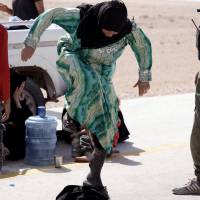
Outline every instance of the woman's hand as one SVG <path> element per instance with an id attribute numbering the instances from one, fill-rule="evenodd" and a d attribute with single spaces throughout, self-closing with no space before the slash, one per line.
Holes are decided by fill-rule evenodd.
<path id="1" fill-rule="evenodd" d="M 9 98 L 6 102 L 5 100 L 4 107 L 4 112 L 2 116 L 2 122 L 5 122 L 9 117 L 11 111 L 10 100 Z"/>
<path id="2" fill-rule="evenodd" d="M 35 51 L 35 49 L 26 45 L 25 46 L 22 50 L 21 53 L 21 57 L 22 61 L 26 61 L 32 57 Z"/>
<path id="3" fill-rule="evenodd" d="M 0 3 L 0 11 L 8 13 L 9 11 L 9 10 L 8 6 L 2 3 Z"/>
<path id="4" fill-rule="evenodd" d="M 6 5 L 1 3 L 0 4 L 0 11 L 5 12 L 10 15 L 12 15 L 13 14 L 13 10 Z"/>
<path id="5" fill-rule="evenodd" d="M 14 95 L 13 93 L 13 98 L 15 102 L 17 108 L 21 108 L 20 98 L 20 94 L 18 86 L 15 90 Z"/>
<path id="6" fill-rule="evenodd" d="M 25 86 L 25 82 L 21 82 L 23 83 L 19 86 L 21 87 L 17 87 L 14 92 L 13 97 L 14 100 L 17 108 L 22 108 L 20 101 L 24 100 L 23 99 L 22 93 Z"/>
<path id="7" fill-rule="evenodd" d="M 150 86 L 149 82 L 141 82 L 139 79 L 137 82 L 133 87 L 138 87 L 139 91 L 139 96 L 142 96 L 147 93 L 150 88 Z"/>

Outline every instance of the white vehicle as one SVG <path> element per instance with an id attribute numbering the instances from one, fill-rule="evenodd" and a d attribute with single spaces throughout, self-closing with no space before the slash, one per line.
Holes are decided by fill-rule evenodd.
<path id="1" fill-rule="evenodd" d="M 55 25 L 51 25 L 44 33 L 41 38 L 36 50 L 32 58 L 26 62 L 21 61 L 21 50 L 24 46 L 23 42 L 28 33 L 29 29 L 25 29 L 9 30 L 9 29 L 17 26 L 26 25 L 30 26 L 33 22 L 29 21 L 23 22 L 12 22 L 0 23 L 8 28 L 8 53 L 11 70 L 15 70 L 20 73 L 28 77 L 24 94 L 26 101 L 34 114 L 36 111 L 36 107 L 40 105 L 44 105 L 48 101 L 56 101 L 57 97 L 61 96 L 65 93 L 66 89 L 66 85 L 61 77 L 58 72 L 56 67 L 57 53 L 57 39 L 64 34 L 64 30 L 59 27 Z"/>

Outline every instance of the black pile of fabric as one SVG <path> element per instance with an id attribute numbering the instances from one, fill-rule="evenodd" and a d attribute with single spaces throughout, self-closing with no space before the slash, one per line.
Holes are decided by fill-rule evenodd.
<path id="1" fill-rule="evenodd" d="M 84 186 L 72 185 L 68 185 L 60 192 L 56 198 L 56 200 L 109 200 L 109 197 L 95 188 L 96 187 Z"/>

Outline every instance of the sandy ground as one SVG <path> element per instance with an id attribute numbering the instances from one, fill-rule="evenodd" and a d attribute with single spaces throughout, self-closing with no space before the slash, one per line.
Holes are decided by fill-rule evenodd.
<path id="1" fill-rule="evenodd" d="M 197 58 L 197 54 L 196 50 L 195 41 L 196 30 L 190 19 L 193 17 L 197 24 L 200 24 L 200 15 L 195 11 L 200 5 L 198 2 L 187 1 L 157 0 L 125 0 L 126 5 L 127 5 L 130 17 L 134 16 L 136 22 L 144 31 L 151 40 L 153 49 L 153 67 L 152 65 L 153 80 L 151 83 L 151 91 L 146 95 L 149 96 L 162 95 L 193 92 L 194 90 L 194 77 L 199 68 L 200 63 Z M 132 98 L 138 96 L 138 91 L 132 87 L 138 78 L 138 66 L 134 55 L 129 47 L 128 47 L 117 63 L 117 67 L 114 80 L 116 91 L 120 98 Z M 48 8 L 61 6 L 64 7 L 72 7 L 84 2 L 79 0 L 44 0 L 46 9 Z M 9 17 L 5 14 L 0 13 L 0 21 Z M 0 2 L 10 5 L 11 1 L 9 0 L 1 0 Z M 85 2 L 93 3 L 101 1 L 86 0 Z"/>

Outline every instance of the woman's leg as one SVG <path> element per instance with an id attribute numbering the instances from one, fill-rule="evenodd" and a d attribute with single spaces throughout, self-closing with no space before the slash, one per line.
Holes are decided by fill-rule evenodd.
<path id="1" fill-rule="evenodd" d="M 95 136 L 93 136 L 94 148 L 94 149 L 90 158 L 89 164 L 90 170 L 89 174 L 87 176 L 86 180 L 84 181 L 84 185 L 87 185 L 97 187 L 103 187 L 102 181 L 101 178 L 101 172 L 106 156 L 106 152 L 102 147 Z"/>

